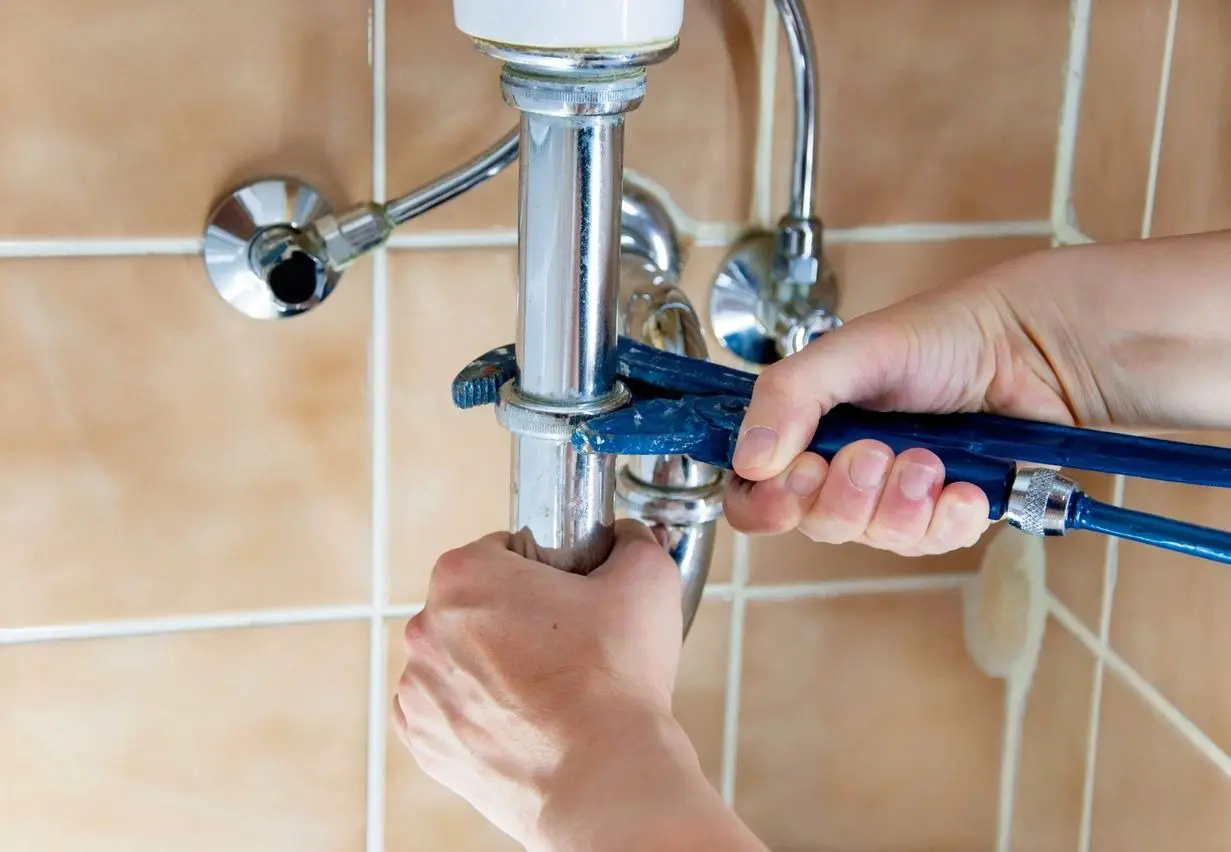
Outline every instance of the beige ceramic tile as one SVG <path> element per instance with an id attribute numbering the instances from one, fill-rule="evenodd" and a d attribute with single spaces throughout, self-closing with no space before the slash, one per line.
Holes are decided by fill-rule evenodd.
<path id="1" fill-rule="evenodd" d="M 1140 237 L 1170 3 L 1166 0 L 1096 0 L 1093 4 L 1076 150 L 1072 200 L 1078 226 L 1087 234 L 1101 241 Z"/>
<path id="2" fill-rule="evenodd" d="M 390 262 L 391 298 L 390 321 L 391 357 L 390 452 L 392 595 L 397 602 L 424 600 L 431 566 L 440 554 L 493 531 L 507 529 L 509 515 L 510 437 L 498 424 L 490 407 L 460 412 L 451 404 L 450 385 L 455 375 L 475 357 L 515 339 L 516 255 L 511 250 L 473 251 L 393 254 Z"/>
<path id="3" fill-rule="evenodd" d="M 1012 847 L 1017 852 L 1047 852 L 1079 849 L 1079 842 L 1094 661 L 1079 642 L 1053 620 L 1048 624 L 1040 656 L 1028 697 L 1023 722 L 1013 814 Z"/>
<path id="4" fill-rule="evenodd" d="M 171 258 L 5 261 L 0 266 L 0 404 L 7 413 L 0 428 L 4 475 L 0 479 L 0 535 L 8 544 L 0 572 L 0 625 L 166 615 L 203 611 L 363 602 L 368 595 L 369 471 L 366 407 L 366 340 L 369 328 L 370 276 L 361 264 L 319 311 L 282 323 L 257 323 L 232 310 L 213 292 L 196 257 Z"/>
<path id="5" fill-rule="evenodd" d="M 388 194 L 391 198 L 427 183 L 478 155 L 518 123 L 518 112 L 504 103 L 499 87 L 500 63 L 481 54 L 454 25 L 451 3 L 403 1 L 386 4 Z M 515 227 L 517 212 L 517 165 L 513 165 L 494 179 L 408 225 L 409 229 L 469 229 L 493 226 Z"/>
<path id="6" fill-rule="evenodd" d="M 274 172 L 312 181 L 337 204 L 361 200 L 370 193 L 371 79 L 367 61 L 367 2 L 363 0 L 273 0 L 256 4 L 235 0 L 170 5 L 156 0 L 123 0 L 105 5 L 85 0 L 52 0 L 8 9 L 0 33 L 0 97 L 5 106 L 5 130 L 0 136 L 0 197 L 22 200 L 0 210 L 0 237 L 197 236 L 213 202 L 235 183 Z"/>
<path id="7" fill-rule="evenodd" d="M 1226 806 L 1231 797 L 1231 782 L 1115 678 L 1109 676 L 1104 687 L 1092 825 L 1091 852 L 1158 852 L 1162 850 L 1191 850 L 1195 852 L 1223 852 L 1231 848 L 1231 813 Z"/>
<path id="8" fill-rule="evenodd" d="M 519 848 L 462 800 L 422 773 L 394 734 L 390 734 L 388 757 L 388 799 L 386 819 L 387 850 L 451 849 L 469 852 L 511 852 Z M 673 708 L 697 749 L 703 767 L 712 784 L 718 785 L 721 768 L 722 731 L 728 648 L 729 607 L 724 603 L 704 602 L 685 645 Z M 390 684 L 395 686 L 406 660 L 401 638 L 404 621 L 389 624 Z"/>
<path id="9" fill-rule="evenodd" d="M 1047 246 L 1043 239 L 1031 238 L 903 244 L 838 244 L 828 249 L 839 278 L 840 314 L 847 319 L 876 310 L 943 283 L 984 270 L 999 262 Z M 968 550 L 940 557 L 906 559 L 859 545 L 839 546 L 814 545 L 801 535 L 792 533 L 781 536 L 754 538 L 751 543 L 751 579 L 758 583 L 806 582 L 841 577 L 894 574 L 918 571 L 968 571 L 977 567 L 978 551 Z"/>
<path id="10" fill-rule="evenodd" d="M 702 768 L 715 788 L 720 784 L 729 644 L 730 608 L 728 604 L 716 601 L 703 601 L 684 645 L 680 672 L 677 679 L 673 705 L 674 713 L 687 732 L 699 756 Z"/>
<path id="11" fill-rule="evenodd" d="M 625 163 L 663 185 L 693 218 L 736 220 L 747 216 L 757 108 L 757 56 L 762 15 L 757 0 L 705 0 L 687 8 L 679 53 L 650 72 L 648 96 L 627 122 Z M 454 26 L 448 3 L 390 3 L 388 11 L 388 144 L 390 193 L 399 194 L 429 181 L 480 153 L 518 122 L 518 113 L 503 103 L 499 85 L 500 63 L 481 54 Z M 483 187 L 423 217 L 410 228 L 443 231 L 516 225 L 517 169 L 515 165 Z"/>
<path id="12" fill-rule="evenodd" d="M 764 16 L 762 0 L 703 0 L 686 4 L 684 25 L 677 54 L 650 71 L 645 102 L 628 118 L 626 166 L 650 177 L 666 188 L 676 202 L 692 217 L 705 220 L 744 221 L 750 210 L 759 92 L 759 55 Z"/>
<path id="13" fill-rule="evenodd" d="M 0 846 L 7 850 L 130 852 L 233 850 L 237 852 L 331 852 L 362 849 L 364 834 L 368 624 L 363 622 L 8 647 L 0 655 L 0 747 L 5 769 L 0 775 L 3 824 Z"/>
<path id="14" fill-rule="evenodd" d="M 1231 179 L 1231 126 L 1217 118 L 1231 111 L 1231 49 L 1231 7 L 1220 0 L 1188 0 L 1180 5 L 1159 175 L 1154 234 L 1163 235 L 1199 232 L 1231 227 L 1231 198 L 1226 189 Z"/>
<path id="15" fill-rule="evenodd" d="M 1003 684 L 981 674 L 969 659 L 962 636 L 961 600 L 955 592 L 748 605 L 738 761 L 737 809 L 770 850 L 985 850 L 993 847 L 1003 715 Z"/>
<path id="16" fill-rule="evenodd" d="M 1225 750 L 1231 750 L 1231 691 L 1221 674 L 1226 669 L 1222 650 L 1231 642 L 1231 624 L 1225 616 L 1231 604 L 1231 574 L 1217 564 L 1130 543 L 1120 545 L 1118 578 L 1112 620 L 1111 645 Z M 1220 529 L 1230 529 L 1231 496 L 1224 490 L 1128 480 L 1124 503 L 1132 508 Z M 1231 444 L 1231 434 L 1188 433 L 1180 438 L 1205 443 Z"/>
<path id="17" fill-rule="evenodd" d="M 1068 0 L 877 0 L 810 0 L 806 4 L 818 49 L 821 111 L 820 172 L 820 215 L 833 228 L 900 222 L 1041 219 L 1047 217 L 1068 36 Z M 786 203 L 793 111 L 783 43 L 775 109 L 775 217 Z"/>

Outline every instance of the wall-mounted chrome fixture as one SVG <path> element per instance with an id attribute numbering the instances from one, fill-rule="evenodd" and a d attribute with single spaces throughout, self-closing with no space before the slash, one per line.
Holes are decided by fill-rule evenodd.
<path id="1" fill-rule="evenodd" d="M 454 0 L 455 20 L 481 51 L 500 62 L 504 100 L 520 112 L 519 129 L 455 171 L 388 204 L 364 203 L 339 215 L 311 187 L 287 178 L 257 181 L 232 191 L 210 214 L 204 234 L 205 271 L 223 299 L 251 318 L 281 320 L 313 309 L 327 298 L 350 262 L 385 243 L 396 227 L 465 192 L 519 160 L 517 379 L 504 388 L 498 410 L 513 439 L 511 528 L 518 548 L 555 568 L 584 573 L 601 563 L 610 550 L 615 509 L 650 523 L 681 569 L 686 631 L 707 579 L 722 502 L 723 472 L 680 455 L 618 459 L 574 450 L 566 427 L 628 401 L 629 393 L 616 379 L 615 350 L 619 335 L 700 359 L 708 355 L 700 318 L 679 286 L 683 257 L 674 224 L 657 198 L 623 179 L 623 117 L 639 105 L 646 91 L 646 67 L 670 57 L 677 48 L 684 0 L 604 0 L 547 7 L 538 0 Z M 744 302 L 732 303 L 720 280 L 715 302 L 715 329 L 729 348 L 730 309 L 745 304 L 766 335 L 791 339 L 796 326 L 818 329 L 832 318 L 832 278 L 820 248 L 821 226 L 812 213 L 816 119 L 811 38 L 799 0 L 776 0 L 791 45 L 796 88 L 795 193 L 777 232 L 750 236 L 731 256 L 728 279 L 741 283 Z M 601 51 L 578 45 L 615 44 Z"/>
<path id="2" fill-rule="evenodd" d="M 369 201 L 336 215 L 318 192 L 300 181 L 284 178 L 258 180 L 233 190 L 210 212 L 204 234 L 204 261 L 209 278 L 222 298 L 245 314 L 256 319 L 283 319 L 316 307 L 332 292 L 343 270 L 361 256 L 384 244 L 395 229 L 495 176 L 517 159 L 519 144 L 515 129 L 472 161 L 385 205 Z"/>
<path id="3" fill-rule="evenodd" d="M 806 15 L 799 0 L 776 0 L 788 42 L 795 106 L 790 205 L 774 231 L 755 231 L 746 235 L 728 252 L 711 292 L 710 319 L 715 335 L 729 351 L 752 364 L 767 365 L 798 351 L 820 335 L 842 325 L 837 315 L 837 279 L 823 252 L 823 224 L 815 214 L 816 154 L 819 118 L 815 48 Z"/>

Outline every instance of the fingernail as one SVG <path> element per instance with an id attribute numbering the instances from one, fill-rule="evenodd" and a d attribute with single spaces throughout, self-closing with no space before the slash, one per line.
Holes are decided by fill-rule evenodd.
<path id="1" fill-rule="evenodd" d="M 778 438 L 775 431 L 766 427 L 753 427 L 744 432 L 739 438 L 733 458 L 733 463 L 736 468 L 747 469 L 761 467 L 768 464 L 772 461 L 777 444 Z"/>
<path id="2" fill-rule="evenodd" d="M 900 473 L 899 486 L 904 496 L 913 501 L 919 501 L 928 497 L 932 489 L 939 482 L 939 473 L 933 468 L 923 465 L 912 463 L 906 463 Z"/>
<path id="3" fill-rule="evenodd" d="M 868 450 L 855 456 L 849 467 L 849 476 L 852 483 L 861 491 L 870 491 L 879 488 L 886 475 L 890 462 L 889 456 L 879 450 Z"/>
<path id="4" fill-rule="evenodd" d="M 820 488 L 824 478 L 824 469 L 816 459 L 804 458 L 798 461 L 786 480 L 786 488 L 797 496 L 802 498 L 810 496 Z"/>

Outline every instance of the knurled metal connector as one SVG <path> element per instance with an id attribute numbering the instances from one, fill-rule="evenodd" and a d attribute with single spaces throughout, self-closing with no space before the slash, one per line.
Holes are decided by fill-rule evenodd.
<path id="1" fill-rule="evenodd" d="M 621 383 L 616 383 L 611 393 L 602 399 L 588 402 L 565 405 L 547 403 L 526 397 L 518 391 L 515 379 L 505 383 L 501 388 L 495 408 L 498 422 L 511 434 L 570 443 L 574 431 L 591 418 L 622 408 L 631 401 L 631 392 Z"/>
<path id="2" fill-rule="evenodd" d="M 1010 525 L 1030 535 L 1038 537 L 1062 536 L 1066 533 L 1069 507 L 1078 489 L 1075 482 L 1048 468 L 1018 469 L 1011 487 L 1005 517 Z"/>

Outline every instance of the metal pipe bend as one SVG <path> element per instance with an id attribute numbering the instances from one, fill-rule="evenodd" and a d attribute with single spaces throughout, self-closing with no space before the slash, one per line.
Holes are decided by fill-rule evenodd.
<path id="1" fill-rule="evenodd" d="M 724 471 L 680 455 L 621 458 L 616 480 L 615 495 L 617 509 L 627 517 L 636 518 L 649 526 L 679 568 L 685 636 L 695 618 L 710 571 L 717 536 L 725 479 Z M 626 184 L 621 235 L 620 295 L 617 320 L 620 334 L 667 351 L 696 358 L 709 359 L 701 318 L 678 283 L 683 259 L 675 229 L 665 209 L 650 193 Z"/>

